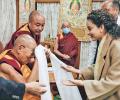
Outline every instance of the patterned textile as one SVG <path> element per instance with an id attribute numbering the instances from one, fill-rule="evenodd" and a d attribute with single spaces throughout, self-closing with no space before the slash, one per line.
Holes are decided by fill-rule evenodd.
<path id="1" fill-rule="evenodd" d="M 87 41 L 89 40 L 89 36 L 87 34 L 86 21 L 88 13 L 92 10 L 91 9 L 92 0 L 61 0 L 60 5 L 60 16 L 61 16 L 59 20 L 59 30 L 60 32 L 62 22 L 67 21 L 71 23 L 71 27 L 73 28 L 73 31 L 77 37 L 80 41 Z"/>

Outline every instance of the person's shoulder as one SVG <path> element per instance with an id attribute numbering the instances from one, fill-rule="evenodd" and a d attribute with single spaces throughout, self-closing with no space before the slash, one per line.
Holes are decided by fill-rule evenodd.
<path id="1" fill-rule="evenodd" d="M 58 40 L 63 39 L 63 37 L 64 37 L 62 33 L 58 33 L 57 36 Z"/>
<path id="2" fill-rule="evenodd" d="M 30 35 L 30 32 L 28 31 L 16 31 L 15 33 L 14 31 L 13 37 L 16 38 L 21 35 L 23 34 L 27 34 Z"/>
<path id="3" fill-rule="evenodd" d="M 28 24 L 27 23 L 23 25 L 13 33 L 13 36 L 17 36 L 16 37 L 22 34 L 30 34 L 31 33 L 29 29 L 28 28 Z"/>
<path id="4" fill-rule="evenodd" d="M 113 39 L 112 44 L 118 46 L 116 45 L 120 46 L 120 38 L 116 38 L 118 39 Z"/>
<path id="5" fill-rule="evenodd" d="M 115 52 L 115 53 L 119 53 L 120 51 L 120 38 L 116 38 L 118 39 L 113 39 L 110 46 L 111 50 Z"/>
<path id="6" fill-rule="evenodd" d="M 78 40 L 76 36 L 75 37 L 75 33 L 71 32 L 70 31 L 70 35 L 76 40 Z"/>
<path id="7" fill-rule="evenodd" d="M 69 34 L 75 37 L 75 33 L 71 32 Z"/>

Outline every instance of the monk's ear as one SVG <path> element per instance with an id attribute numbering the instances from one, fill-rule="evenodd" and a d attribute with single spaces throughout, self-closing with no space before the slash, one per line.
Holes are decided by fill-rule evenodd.
<path id="1" fill-rule="evenodd" d="M 31 22 L 29 22 L 28 24 L 29 28 L 31 26 Z"/>

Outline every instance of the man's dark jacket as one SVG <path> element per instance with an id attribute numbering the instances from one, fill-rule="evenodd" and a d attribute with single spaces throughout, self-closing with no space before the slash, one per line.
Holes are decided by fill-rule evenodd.
<path id="1" fill-rule="evenodd" d="M 7 80 L 3 79 L 5 78 L 0 77 L 0 100 L 22 100 L 23 96 L 25 92 L 25 85 L 21 83 L 17 83 L 13 81 Z"/>

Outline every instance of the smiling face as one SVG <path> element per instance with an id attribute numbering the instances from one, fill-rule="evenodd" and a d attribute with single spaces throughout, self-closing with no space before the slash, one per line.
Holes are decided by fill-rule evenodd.
<path id="1" fill-rule="evenodd" d="M 36 35 L 40 35 L 44 28 L 45 22 L 45 18 L 44 17 L 39 15 L 35 15 L 31 20 L 29 23 L 29 27 L 32 33 Z"/>
<path id="2" fill-rule="evenodd" d="M 87 27 L 89 31 L 88 34 L 93 40 L 101 40 L 105 34 L 104 27 L 103 26 L 97 27 L 91 20 L 87 20 Z"/>

